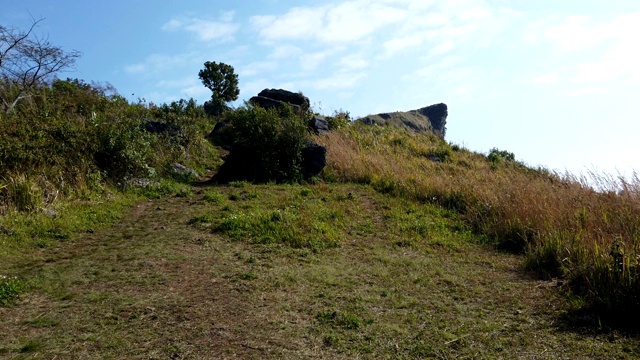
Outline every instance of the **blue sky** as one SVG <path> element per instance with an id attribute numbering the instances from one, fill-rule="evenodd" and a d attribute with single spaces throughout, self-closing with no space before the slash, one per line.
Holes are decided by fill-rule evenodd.
<path id="1" fill-rule="evenodd" d="M 196 76 L 206 60 L 232 64 L 240 78 L 240 100 L 246 100 L 265 88 L 282 88 L 302 92 L 310 98 L 315 110 L 328 115 L 341 108 L 356 117 L 374 113 L 415 109 L 443 101 L 449 106 L 447 140 L 484 154 L 494 147 L 515 152 L 516 158 L 528 164 L 579 173 L 587 170 L 627 174 L 640 167 L 640 128 L 637 105 L 640 92 L 640 47 L 637 40 L 640 29 L 640 2 L 625 0 L 452 0 L 365 0 L 317 1 L 240 0 L 236 1 L 191 0 L 187 1 L 134 0 L 122 1 L 39 0 L 3 1 L 0 24 L 25 28 L 32 18 L 45 18 L 36 31 L 65 49 L 82 51 L 76 70 L 60 76 L 112 84 L 124 96 L 135 102 L 139 97 L 155 103 L 193 97 L 201 104 L 211 96 Z"/>

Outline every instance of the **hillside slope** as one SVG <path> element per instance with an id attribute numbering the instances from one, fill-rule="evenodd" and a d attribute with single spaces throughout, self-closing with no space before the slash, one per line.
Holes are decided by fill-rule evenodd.
<path id="1" fill-rule="evenodd" d="M 73 237 L 41 252 L 0 262 L 0 273 L 16 273 L 33 278 L 34 291 L 23 295 L 15 306 L 0 308 L 0 358 L 134 358 L 157 359 L 246 358 L 408 359 L 419 358 L 603 358 L 632 359 L 640 353 L 640 341 L 614 332 L 596 332 L 561 320 L 569 307 L 556 297 L 556 281 L 533 280 L 520 270 L 521 257 L 499 252 L 478 243 L 482 240 L 470 232 L 455 212 L 420 202 L 384 195 L 369 186 L 349 184 L 283 185 L 255 185 L 236 183 L 226 186 L 190 187 L 179 196 L 138 203 L 122 220 L 105 229 Z"/>

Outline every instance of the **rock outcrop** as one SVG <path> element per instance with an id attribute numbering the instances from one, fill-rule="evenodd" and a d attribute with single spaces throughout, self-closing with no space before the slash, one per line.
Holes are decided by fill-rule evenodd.
<path id="1" fill-rule="evenodd" d="M 162 122 L 146 118 L 144 117 L 142 126 L 144 130 L 150 133 L 162 135 L 163 134 L 168 134 L 170 138 L 171 138 L 181 144 L 187 144 L 187 138 L 182 128 L 176 125 Z"/>
<path id="2" fill-rule="evenodd" d="M 431 132 L 440 138 L 444 140 L 446 129 L 446 120 L 448 116 L 448 110 L 447 105 L 443 103 L 428 106 L 420 109 L 403 112 L 384 113 L 367 116 L 356 121 L 369 125 L 390 126 L 394 126 L 413 131 L 417 133 L 427 133 Z"/>
<path id="3" fill-rule="evenodd" d="M 329 130 L 329 124 L 327 120 L 323 117 L 321 116 L 313 116 L 309 121 L 308 126 L 309 124 L 310 129 L 314 131 L 317 135 L 321 135 L 325 134 L 330 131 Z"/>
<path id="4" fill-rule="evenodd" d="M 307 141 L 305 148 L 303 148 L 302 153 L 302 172 L 303 176 L 307 179 L 316 176 L 323 170 L 326 165 L 326 148 L 319 144 L 311 141 Z"/>
<path id="5" fill-rule="evenodd" d="M 283 103 L 289 104 L 298 110 L 307 111 L 310 107 L 310 102 L 308 98 L 300 93 L 296 93 L 282 89 L 263 89 L 258 95 L 251 98 L 250 102 L 265 108 L 276 107 Z"/>

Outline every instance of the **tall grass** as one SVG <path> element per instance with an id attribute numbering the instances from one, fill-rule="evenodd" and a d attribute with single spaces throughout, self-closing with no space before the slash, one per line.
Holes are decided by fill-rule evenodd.
<path id="1" fill-rule="evenodd" d="M 559 174 L 540 168 L 530 168 L 507 157 L 489 157 L 452 146 L 431 136 L 414 134 L 389 127 L 356 126 L 345 130 L 333 132 L 317 140 L 327 147 L 328 165 L 324 176 L 330 180 L 368 183 L 381 191 L 434 203 L 459 211 L 477 232 L 500 247 L 525 253 L 526 267 L 547 278 L 556 277 L 565 278 L 569 290 L 585 299 L 587 304 L 613 316 L 634 310 L 640 303 L 640 254 L 638 240 L 640 232 L 640 181 L 637 175 L 627 179 L 591 173 L 585 175 Z"/>

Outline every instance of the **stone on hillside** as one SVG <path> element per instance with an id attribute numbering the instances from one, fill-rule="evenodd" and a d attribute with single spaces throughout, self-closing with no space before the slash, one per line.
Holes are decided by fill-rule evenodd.
<path id="1" fill-rule="evenodd" d="M 258 95 L 259 97 L 263 97 L 283 102 L 300 107 L 301 110 L 305 111 L 310 108 L 310 102 L 308 98 L 300 93 L 295 93 L 287 90 L 281 89 L 263 89 Z"/>
<path id="2" fill-rule="evenodd" d="M 330 131 L 329 130 L 329 124 L 327 120 L 323 117 L 321 116 L 313 116 L 313 117 L 309 122 L 309 126 L 316 134 L 321 135 L 325 134 Z"/>
<path id="3" fill-rule="evenodd" d="M 261 107 L 265 109 L 276 108 L 282 104 L 286 102 L 266 97 L 260 96 L 255 96 L 250 98 L 249 102 L 253 104 Z M 293 107 L 295 111 L 299 112 L 302 108 L 298 105 L 286 103 Z"/>
<path id="4" fill-rule="evenodd" d="M 231 137 L 231 125 L 225 122 L 221 121 L 217 122 L 213 129 L 206 137 L 213 145 L 218 146 L 226 150 L 230 151 L 232 147 L 233 140 Z"/>
<path id="5" fill-rule="evenodd" d="M 171 169 L 170 169 L 172 173 L 177 175 L 191 177 L 196 178 L 200 177 L 199 176 L 198 172 L 182 164 L 178 163 L 174 163 L 172 164 L 171 165 Z"/>
<path id="6" fill-rule="evenodd" d="M 169 124 L 162 122 L 145 118 L 143 120 L 143 129 L 150 133 L 162 135 L 167 134 L 174 140 L 181 144 L 186 144 L 187 140 L 186 136 L 182 128 L 178 126 L 173 124 Z"/>
<path id="7" fill-rule="evenodd" d="M 421 108 L 421 109 L 402 112 L 383 113 L 369 116 L 356 120 L 367 125 L 392 126 L 409 130 L 418 133 L 432 133 L 444 140 L 446 129 L 446 120 L 448 115 L 447 104 L 441 103 Z"/>
<path id="8" fill-rule="evenodd" d="M 308 179 L 319 174 L 323 170 L 326 165 L 326 148 L 319 144 L 311 141 L 307 141 L 307 145 L 302 151 L 302 172 L 304 177 Z"/>
<path id="9" fill-rule="evenodd" d="M 444 136 L 446 122 L 448 115 L 448 110 L 447 105 L 443 103 L 433 105 L 429 106 L 416 110 L 416 111 L 425 116 L 429 118 L 432 128 L 437 131 L 441 131 Z"/>

